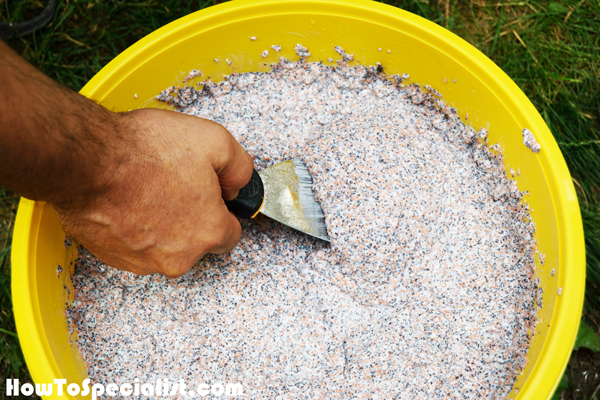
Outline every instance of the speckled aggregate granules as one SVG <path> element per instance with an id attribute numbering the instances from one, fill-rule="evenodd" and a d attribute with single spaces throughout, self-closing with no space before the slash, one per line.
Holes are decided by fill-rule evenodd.
<path id="1" fill-rule="evenodd" d="M 534 276 L 534 227 L 515 182 L 507 179 L 498 146 L 487 146 L 485 129 L 478 133 L 461 123 L 455 111 L 443 103 L 435 90 L 406 84 L 401 76 L 386 78 L 379 67 L 328 67 L 319 63 L 289 62 L 282 59 L 271 73 L 231 74 L 224 82 L 169 89 L 157 96 L 182 112 L 207 118 L 224 125 L 254 157 L 257 170 L 294 157 L 302 158 L 313 177 L 316 196 L 323 208 L 332 244 L 324 243 L 263 217 L 244 222 L 241 243 L 227 256 L 207 256 L 183 278 L 169 279 L 159 275 L 141 277 L 102 265 L 82 248 L 74 276 L 75 302 L 68 315 L 79 333 L 78 345 L 93 382 L 153 382 L 157 378 L 185 379 L 189 385 L 205 382 L 243 382 L 246 399 L 504 399 L 524 365 L 535 318 L 538 283 Z"/>

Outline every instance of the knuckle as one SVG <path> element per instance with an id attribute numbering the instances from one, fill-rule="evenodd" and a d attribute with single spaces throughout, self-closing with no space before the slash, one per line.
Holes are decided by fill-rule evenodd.
<path id="1" fill-rule="evenodd" d="M 230 234 L 231 228 L 230 230 L 229 225 L 224 225 L 216 232 L 215 236 L 215 240 L 217 243 L 215 247 L 222 247 L 228 241 Z"/>
<path id="2" fill-rule="evenodd" d="M 247 170 L 249 175 L 251 175 L 254 168 L 254 161 L 252 157 L 249 153 L 245 152 L 246 154 L 245 161 L 245 167 Z"/>
<path id="3" fill-rule="evenodd" d="M 187 263 L 181 262 L 176 264 L 171 264 L 165 268 L 162 268 L 161 273 L 166 276 L 170 278 L 177 278 L 182 276 L 186 274 L 190 270 L 192 266 Z"/>
<path id="4" fill-rule="evenodd" d="M 208 237 L 204 238 L 203 243 L 204 252 L 213 252 L 213 251 L 221 246 L 223 242 L 223 238 L 221 234 L 213 233 Z"/>
<path id="5" fill-rule="evenodd" d="M 238 144 L 232 136 L 228 134 L 229 137 L 228 140 L 224 140 L 223 143 L 224 148 L 224 152 L 227 156 L 227 159 L 230 161 L 235 159 L 239 145 Z"/>
<path id="6" fill-rule="evenodd" d="M 218 228 L 214 230 L 210 236 L 206 241 L 207 247 L 209 252 L 223 250 L 228 243 L 230 239 L 232 231 L 230 223 L 223 221 L 223 223 L 218 225 Z"/>
<path id="7" fill-rule="evenodd" d="M 229 155 L 233 153 L 234 149 L 233 145 L 235 140 L 228 130 L 221 125 L 217 125 L 215 130 L 216 138 L 219 144 L 221 151 Z"/>
<path id="8" fill-rule="evenodd" d="M 147 271 L 153 273 L 159 273 L 170 278 L 177 278 L 184 275 L 192 268 L 194 263 L 191 262 L 187 254 L 180 253 L 178 254 L 162 255 L 160 259 L 154 258 L 154 262 L 152 264 L 151 262 L 152 268 Z"/>
<path id="9" fill-rule="evenodd" d="M 234 139 L 224 136 L 219 141 L 219 151 L 214 154 L 218 157 L 218 164 L 222 166 L 228 165 L 231 161 L 235 159 L 236 153 L 235 143 L 233 143 Z M 231 136 L 228 133 L 227 136 Z"/>

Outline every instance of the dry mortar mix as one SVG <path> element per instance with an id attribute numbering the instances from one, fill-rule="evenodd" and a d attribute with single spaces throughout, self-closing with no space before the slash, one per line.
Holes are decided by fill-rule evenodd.
<path id="1" fill-rule="evenodd" d="M 301 157 L 312 175 L 316 196 L 325 214 L 331 245 L 302 234 L 263 217 L 242 222 L 243 232 L 239 245 L 227 256 L 206 256 L 186 275 L 175 280 L 156 275 L 141 277 L 106 266 L 81 247 L 74 277 L 75 300 L 67 315 L 79 337 L 78 345 L 93 383 L 154 382 L 157 378 L 184 379 L 189 386 L 204 382 L 242 382 L 246 399 L 496 399 L 506 397 L 526 361 L 526 353 L 536 325 L 536 307 L 541 307 L 541 290 L 535 272 L 536 243 L 533 238 L 534 227 L 513 170 L 507 179 L 499 144 L 488 145 L 486 129 L 477 132 L 461 122 L 455 110 L 441 101 L 442 94 L 428 86 L 408 85 L 409 74 L 386 77 L 382 66 L 347 66 L 354 57 L 337 45 L 333 50 L 342 58 L 335 68 L 318 63 L 279 61 L 270 73 L 231 74 L 222 82 L 202 81 L 188 86 L 168 88 L 156 97 L 181 112 L 213 120 L 225 126 L 252 156 L 259 170 L 294 157 Z M 532 132 L 523 129 L 523 140 L 534 151 L 541 151 Z M 300 58 L 310 56 L 310 50 L 298 43 L 295 49 Z M 203 75 L 196 69 L 186 77 L 184 83 Z"/>

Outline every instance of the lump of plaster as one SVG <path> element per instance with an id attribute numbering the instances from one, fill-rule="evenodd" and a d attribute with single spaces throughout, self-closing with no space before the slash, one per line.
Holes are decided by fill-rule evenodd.
<path id="1" fill-rule="evenodd" d="M 307 57 L 311 55 L 311 54 L 306 47 L 305 47 L 300 44 L 296 44 L 295 48 L 294 48 L 297 55 L 301 57 Z"/>
<path id="2" fill-rule="evenodd" d="M 478 134 L 478 135 L 483 141 L 484 142 L 486 141 L 488 136 L 488 132 L 487 129 L 482 127 L 479 131 Z"/>
<path id="3" fill-rule="evenodd" d="M 525 145 L 527 147 L 535 153 L 539 153 L 541 149 L 541 145 L 537 142 L 535 137 L 533 133 L 528 129 L 527 128 L 523 128 L 522 133 L 523 138 L 523 142 Z"/>
<path id="4" fill-rule="evenodd" d="M 345 53 L 345 49 L 338 45 L 336 45 L 335 47 L 334 45 L 334 50 L 340 55 L 343 57 L 343 61 L 349 62 L 354 60 L 354 55 Z"/>
<path id="5" fill-rule="evenodd" d="M 202 72 L 201 71 L 197 69 L 193 69 L 184 79 L 182 83 L 185 83 L 190 80 L 198 76 L 202 76 Z"/>

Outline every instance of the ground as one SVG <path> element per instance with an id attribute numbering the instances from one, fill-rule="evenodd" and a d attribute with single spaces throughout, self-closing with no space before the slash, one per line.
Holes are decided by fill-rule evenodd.
<path id="1" fill-rule="evenodd" d="M 555 136 L 569 167 L 577 190 L 586 234 L 587 274 L 586 302 L 583 319 L 594 333 L 600 330 L 600 192 L 600 70 L 600 3 L 596 1 L 565 0 L 560 2 L 542 1 L 497 1 L 403 0 L 385 2 L 422 16 L 458 34 L 492 59 L 517 83 L 534 104 Z M 78 91 L 90 78 L 119 53 L 137 40 L 174 19 L 211 5 L 219 1 L 147 0 L 133 1 L 61 0 L 50 24 L 31 35 L 6 40 L 9 44 L 33 64 L 58 81 Z M 15 194 L 0 187 L 0 397 L 3 397 L 5 377 L 28 380 L 28 373 L 20 352 L 12 312 L 10 289 L 10 242 L 17 202 Z M 556 399 L 600 399 L 600 355 L 583 346 L 574 351 Z M 0 0 L 0 22 L 21 22 L 34 16 L 44 7 L 46 0 Z"/>
<path id="2" fill-rule="evenodd" d="M 600 386 L 600 352 L 595 352 L 585 348 L 581 348 L 573 352 L 569 365 L 565 374 L 570 384 L 564 391 L 561 398 L 568 399 L 590 399 L 594 396 L 598 395 L 598 390 Z"/>

